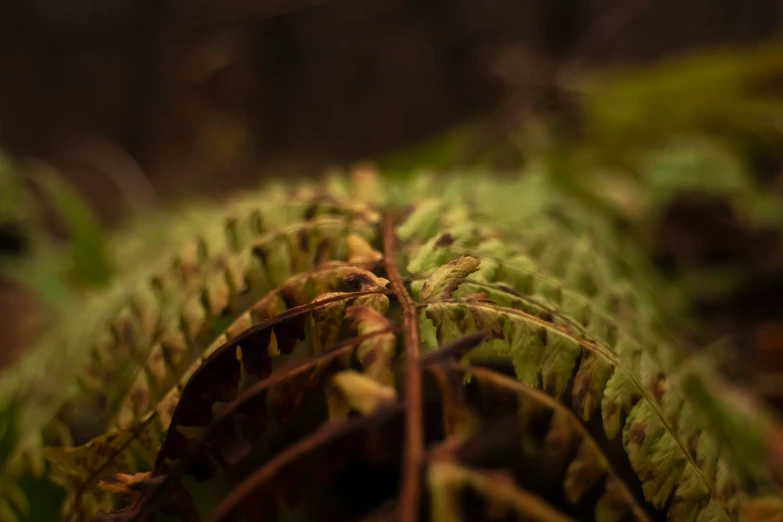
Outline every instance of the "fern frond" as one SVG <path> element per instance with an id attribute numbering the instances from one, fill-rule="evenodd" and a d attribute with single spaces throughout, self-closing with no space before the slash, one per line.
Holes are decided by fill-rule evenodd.
<path id="1" fill-rule="evenodd" d="M 468 288 L 472 278 L 484 282 L 488 273 L 492 275 L 491 282 L 504 284 L 530 299 L 514 299 L 513 292 L 492 291 L 493 298 L 500 295 L 507 306 L 474 300 L 466 293 L 464 298 L 422 303 L 425 313 L 419 320 L 432 322 L 438 345 L 452 342 L 471 332 L 484 331 L 491 341 L 486 345 L 514 364 L 518 378 L 528 385 L 539 386 L 555 397 L 563 397 L 569 387 L 573 408 L 586 421 L 601 413 L 605 435 L 612 440 L 622 432 L 624 448 L 641 481 L 645 496 L 657 509 L 675 509 L 675 513 L 697 511 L 713 503 L 721 507 L 722 519 L 735 519 L 742 500 L 729 448 L 719 446 L 694 418 L 698 417 L 698 406 L 691 404 L 666 376 L 671 371 L 674 355 L 665 338 L 655 336 L 655 327 L 642 317 L 626 317 L 627 330 L 637 334 L 634 338 L 615 331 L 611 338 L 598 315 L 599 325 L 591 325 L 590 307 L 605 301 L 595 295 L 613 287 L 618 275 L 602 269 L 607 266 L 581 261 L 577 242 L 576 254 L 564 258 L 556 246 L 546 246 L 542 252 L 534 237 L 528 238 L 518 232 L 514 236 L 497 243 L 507 259 L 522 256 L 527 257 L 528 266 L 524 280 L 497 273 L 500 266 L 515 266 L 513 261 L 500 265 L 498 257 L 490 258 L 491 269 L 463 278 Z M 417 248 L 424 249 L 441 263 L 456 255 L 455 245 L 469 246 L 480 241 L 475 235 L 465 235 L 451 229 L 446 216 L 440 226 L 430 225 L 423 230 L 440 230 L 435 236 L 420 235 L 421 246 L 411 245 L 411 260 L 417 260 Z M 436 255 L 433 251 L 445 230 L 451 238 Z M 531 261 L 525 254 L 532 250 L 539 260 L 538 270 L 530 269 Z M 563 287 L 577 290 L 577 299 L 564 299 Z M 606 332 L 603 339 L 589 335 L 591 329 Z M 596 280 L 585 285 L 585 275 Z M 422 323 L 422 330 L 432 330 L 431 326 Z M 619 301 L 623 296 L 613 295 L 610 300 Z M 672 494 L 679 500 L 669 505 Z M 553 317 L 551 309 L 560 311 Z"/>
<path id="2" fill-rule="evenodd" d="M 355 507 L 346 497 L 338 477 L 357 462 L 381 462 L 387 473 L 414 480 L 378 490 L 396 517 L 409 520 L 420 511 L 422 475 L 430 482 L 432 516 L 467 516 L 458 499 L 470 489 L 490 512 L 575 520 L 586 508 L 596 520 L 738 521 L 764 487 L 754 429 L 721 428 L 729 420 L 737 427 L 730 408 L 716 408 L 715 391 L 698 386 L 698 374 L 682 370 L 677 349 L 667 332 L 680 310 L 664 308 L 641 258 L 601 217 L 561 192 L 543 173 L 532 171 L 513 181 L 464 177 L 384 183 L 364 169 L 351 185 L 336 179 L 294 190 L 273 188 L 198 217 L 214 223 L 147 266 L 123 271 L 115 289 L 86 299 L 82 323 L 64 324 L 51 338 L 88 346 L 87 354 L 69 360 L 82 382 L 60 398 L 50 397 L 25 429 L 43 426 L 68 399 L 77 409 L 59 411 L 72 430 L 108 381 L 117 382 L 96 437 L 80 446 L 47 449 L 53 475 L 69 492 L 65 514 L 72 520 L 90 519 L 98 510 L 111 510 L 123 491 L 133 497 L 129 506 L 111 516 L 118 520 L 143 520 L 162 509 L 196 509 L 186 493 L 190 479 L 223 482 L 234 489 L 215 505 L 211 520 L 221 520 L 240 509 L 256 517 L 275 509 L 277 500 L 258 505 L 250 499 L 291 491 L 338 517 L 380 506 Z M 486 459 L 484 440 L 497 416 L 513 419 L 512 430 L 498 430 L 498 447 L 513 448 L 502 464 Z M 538 477 L 557 485 L 555 498 L 513 473 L 530 458 L 552 469 Z"/>

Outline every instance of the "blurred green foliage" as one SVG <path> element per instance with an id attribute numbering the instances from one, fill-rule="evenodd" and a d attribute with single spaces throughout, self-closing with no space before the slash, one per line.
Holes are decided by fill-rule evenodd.
<path id="1" fill-rule="evenodd" d="M 85 288 L 107 285 L 110 281 L 112 269 L 107 252 L 105 233 L 86 201 L 66 179 L 49 166 L 37 161 L 19 164 L 0 153 L 0 222 L 18 230 L 24 243 L 23 252 L 0 254 L 0 275 L 20 283 L 34 291 L 43 301 L 55 307 L 67 305 L 73 293 Z"/>
<path id="2" fill-rule="evenodd" d="M 686 57 L 643 69 L 595 72 L 564 88 L 578 99 L 582 115 L 572 124 L 581 128 L 577 138 L 564 138 L 538 125 L 542 117 L 507 141 L 531 145 L 520 147 L 530 161 L 544 161 L 565 192 L 574 193 L 617 221 L 633 224 L 632 237 L 651 249 L 652 234 L 667 206 L 682 193 L 696 191 L 720 196 L 748 226 L 783 231 L 783 207 L 779 196 L 754 175 L 751 156 L 758 153 L 780 158 L 783 142 L 783 44 L 773 42 L 750 49 L 720 51 Z M 19 224 L 29 245 L 27 253 L 13 257 L 0 255 L 0 274 L 28 286 L 56 311 L 66 308 L 76 295 L 87 289 L 109 284 L 116 269 L 113 258 L 128 265 L 138 263 L 166 239 L 168 232 L 157 219 L 143 219 L 136 228 L 137 243 L 124 242 L 128 252 L 113 252 L 103 230 L 87 204 L 67 182 L 48 167 L 38 163 L 21 165 L 0 154 L 0 222 Z M 424 170 L 444 174 L 484 127 L 468 122 L 445 133 L 377 160 L 382 173 L 404 179 Z M 728 265 L 714 270 L 688 274 L 673 284 L 683 294 L 725 293 L 742 284 L 744 275 Z M 16 482 L 31 498 L 52 500 L 33 502 L 21 520 L 52 520 L 62 493 L 48 481 L 24 474 Z M 12 410 L 0 411 L 0 468 L 6 467 L 16 447 Z M 57 240 L 44 219 L 44 206 L 49 205 L 58 219 L 66 240 Z M 476 156 L 472 169 L 486 167 L 503 147 L 496 143 Z M 29 186 L 34 185 L 44 197 L 34 196 Z M 194 210 L 193 223 L 198 224 L 198 214 Z"/>
<path id="3" fill-rule="evenodd" d="M 585 198 L 606 203 L 614 196 L 602 180 L 630 190 L 650 204 L 645 211 L 663 207 L 674 195 L 693 190 L 730 196 L 756 219 L 779 222 L 779 216 L 768 198 L 758 199 L 761 191 L 748 168 L 755 155 L 781 160 L 783 133 L 783 44 L 773 41 L 750 48 L 717 50 L 674 59 L 649 67 L 610 71 L 593 71 L 566 88 L 580 100 L 579 138 L 559 142 L 556 136 L 548 141 L 552 147 L 547 151 L 554 173 L 562 179 L 564 188 L 579 191 Z"/>
<path id="4" fill-rule="evenodd" d="M 677 134 L 706 133 L 736 138 L 751 136 L 755 139 L 779 144 L 783 130 L 783 102 L 780 82 L 783 77 L 783 43 L 768 42 L 751 48 L 717 50 L 673 59 L 652 67 L 627 71 L 595 73 L 575 86 L 582 96 L 585 128 L 585 146 L 604 161 L 620 161 L 650 145 L 661 144 Z"/>

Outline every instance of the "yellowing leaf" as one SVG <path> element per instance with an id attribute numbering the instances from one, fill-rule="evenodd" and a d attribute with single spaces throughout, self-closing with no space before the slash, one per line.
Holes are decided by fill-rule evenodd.
<path id="1" fill-rule="evenodd" d="M 530 493 L 516 487 L 511 479 L 499 473 L 491 474 L 470 470 L 454 464 L 445 462 L 430 463 L 427 478 L 431 499 L 432 520 L 438 522 L 467 521 L 460 504 L 464 489 L 470 489 L 486 499 L 488 504 L 485 508 L 485 514 L 513 513 L 517 519 L 528 520 L 532 522 L 574 522 L 571 518 L 562 513 Z"/>
<path id="2" fill-rule="evenodd" d="M 349 411 L 354 410 L 364 415 L 370 415 L 382 406 L 396 401 L 397 397 L 395 389 L 384 385 L 358 372 L 351 370 L 347 370 L 335 374 L 331 379 L 331 385 L 330 392 L 327 396 L 331 418 L 346 418 Z"/>
<path id="3" fill-rule="evenodd" d="M 467 277 L 469 275 L 477 270 L 480 263 L 480 259 L 470 256 L 461 256 L 461 257 L 446 264 L 437 269 L 424 283 L 420 293 L 420 296 L 423 301 L 428 301 L 440 299 L 450 299 L 453 293 Z"/>
<path id="4" fill-rule="evenodd" d="M 357 357 L 362 364 L 366 375 L 385 385 L 393 385 L 393 374 L 391 368 L 391 362 L 396 349 L 396 336 L 391 332 L 376 335 L 362 342 L 357 349 Z M 375 309 L 363 306 L 351 306 L 346 311 L 346 318 L 354 322 L 358 335 L 367 335 L 390 329 L 393 325 L 390 320 L 383 316 Z"/>
<path id="5" fill-rule="evenodd" d="M 355 234 L 350 234 L 347 238 L 347 248 L 348 252 L 347 261 L 354 264 L 373 264 L 383 260 L 383 254 L 375 249 L 363 238 Z"/>
<path id="6" fill-rule="evenodd" d="M 312 314 L 313 336 L 313 353 L 321 353 L 326 348 L 330 346 L 336 341 L 342 321 L 346 305 L 344 300 L 327 303 L 324 307 L 316 309 Z M 336 292 L 322 294 L 312 302 L 316 302 L 335 297 L 343 294 Z"/>

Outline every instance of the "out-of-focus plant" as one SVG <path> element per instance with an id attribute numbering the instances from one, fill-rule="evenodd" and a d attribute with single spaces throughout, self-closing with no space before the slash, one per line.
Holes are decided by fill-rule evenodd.
<path id="1" fill-rule="evenodd" d="M 652 67 L 589 73 L 565 88 L 578 98 L 579 120 L 566 123 L 578 127 L 578 139 L 549 141 L 552 171 L 563 179 L 564 185 L 578 191 L 588 198 L 609 203 L 630 217 L 648 217 L 647 211 L 655 212 L 681 192 L 696 189 L 732 197 L 760 222 L 780 222 L 776 211 L 755 180 L 749 179 L 748 164 L 753 157 L 779 158 L 783 141 L 783 43 L 768 42 L 752 48 L 711 51 L 669 60 Z"/>
<path id="2" fill-rule="evenodd" d="M 67 303 L 71 291 L 108 284 L 112 269 L 106 250 L 104 232 L 82 196 L 60 175 L 50 167 L 40 162 L 17 163 L 0 154 L 0 223 L 14 238 L 17 247 L 0 253 L 0 274 L 27 286 L 51 305 Z"/>

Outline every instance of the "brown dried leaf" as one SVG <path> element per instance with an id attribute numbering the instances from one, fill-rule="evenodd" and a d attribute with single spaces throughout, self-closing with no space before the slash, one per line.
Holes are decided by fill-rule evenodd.
<path id="1" fill-rule="evenodd" d="M 395 353 L 397 340 L 393 332 L 376 335 L 362 343 L 357 350 L 357 355 L 364 368 L 365 374 L 382 384 L 388 386 L 393 385 L 394 381 L 391 366 L 391 362 Z M 391 321 L 372 308 L 364 306 L 351 306 L 346 311 L 346 318 L 353 322 L 358 334 L 362 336 L 390 330 L 394 325 Z"/>
<path id="2" fill-rule="evenodd" d="M 155 469 L 160 470 L 166 460 L 177 461 L 192 451 L 193 438 L 187 430 L 196 427 L 207 427 L 214 419 L 214 409 L 217 404 L 232 402 L 238 395 L 242 367 L 249 374 L 266 380 L 271 374 L 271 358 L 269 352 L 275 342 L 281 353 L 290 353 L 297 341 L 305 339 L 305 326 L 313 310 L 321 309 L 331 303 L 353 297 L 357 294 L 342 294 L 331 298 L 293 308 L 255 326 L 219 348 L 194 372 L 184 389 L 173 413 L 168 434 L 157 456 Z M 191 463 L 190 471 L 200 477 L 214 476 L 224 459 L 221 455 L 203 453 Z M 232 426 L 226 425 L 223 430 L 214 430 L 210 446 L 220 452 L 224 443 L 230 440 L 238 440 L 238 434 Z M 305 381 L 296 387 L 298 391 L 283 395 L 294 402 L 282 406 L 282 411 L 291 411 L 297 402 L 302 387 L 310 383 Z"/>
<path id="3" fill-rule="evenodd" d="M 324 307 L 313 310 L 312 315 L 313 343 L 313 354 L 321 353 L 325 347 L 332 345 L 337 339 L 342 323 L 346 305 L 345 300 L 331 301 Z M 317 297 L 314 302 L 329 300 L 344 293 L 331 292 Z"/>

